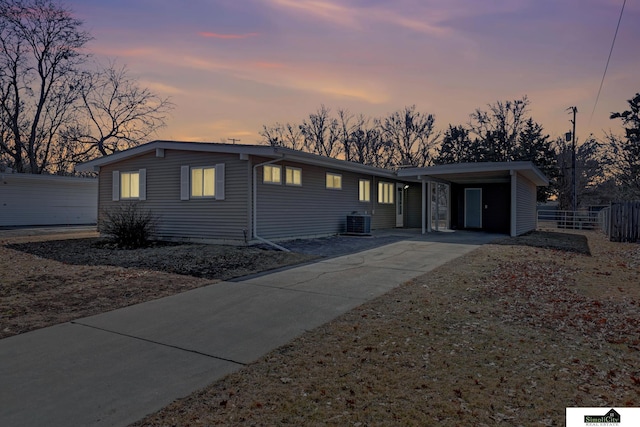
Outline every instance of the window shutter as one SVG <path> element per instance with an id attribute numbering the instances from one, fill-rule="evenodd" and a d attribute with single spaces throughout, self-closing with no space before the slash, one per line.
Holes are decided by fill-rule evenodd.
<path id="1" fill-rule="evenodd" d="M 146 169 L 140 169 L 139 172 L 139 200 L 146 200 Z"/>
<path id="2" fill-rule="evenodd" d="M 190 166 L 181 166 L 180 183 L 180 200 L 189 200 L 190 190 Z"/>
<path id="3" fill-rule="evenodd" d="M 225 200 L 225 164 L 217 164 L 215 167 L 215 200 Z"/>
<path id="4" fill-rule="evenodd" d="M 112 201 L 119 201 L 120 197 L 120 175 L 119 171 L 113 171 L 112 177 Z"/>

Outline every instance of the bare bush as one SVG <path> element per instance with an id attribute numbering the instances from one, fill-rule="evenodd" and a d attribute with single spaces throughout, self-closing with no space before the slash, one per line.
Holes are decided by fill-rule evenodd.
<path id="1" fill-rule="evenodd" d="M 126 203 L 104 211 L 104 219 L 100 224 L 100 232 L 106 234 L 118 247 L 130 249 L 139 248 L 148 246 L 150 240 L 155 230 L 157 223 L 157 218 L 149 210 L 141 208 L 138 203 Z"/>

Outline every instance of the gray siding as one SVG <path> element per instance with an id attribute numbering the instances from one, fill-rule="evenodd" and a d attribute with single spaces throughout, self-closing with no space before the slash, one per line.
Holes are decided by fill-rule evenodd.
<path id="1" fill-rule="evenodd" d="M 0 176 L 0 226 L 66 225 L 96 224 L 97 219 L 98 179 L 22 174 L 2 174 Z"/>
<path id="2" fill-rule="evenodd" d="M 536 185 L 525 177 L 517 173 L 516 178 L 516 234 L 519 235 L 535 229 L 536 227 Z"/>
<path id="3" fill-rule="evenodd" d="M 258 226 L 258 236 L 269 239 L 327 235 L 345 232 L 346 226 L 346 216 L 352 212 L 369 213 L 372 217 L 372 229 L 395 227 L 395 205 L 382 205 L 377 203 L 377 188 L 378 178 L 339 170 L 284 161 L 277 163 L 282 166 L 283 183 L 279 185 L 263 183 L 263 167 L 257 168 L 257 180 L 258 206 L 257 210 Z M 284 173 L 286 165 L 302 169 L 302 186 L 289 186 L 284 183 Z M 359 179 L 369 179 L 371 183 L 371 203 L 359 202 Z M 327 189 L 325 183 L 326 171 L 342 175 L 342 190 Z M 261 160 L 255 159 L 256 165 Z"/>
<path id="4" fill-rule="evenodd" d="M 253 238 L 253 225 L 251 215 L 253 211 L 253 166 L 271 159 L 250 156 L 250 160 L 241 160 L 238 154 L 209 153 L 174 150 L 164 150 L 164 157 L 157 157 L 155 152 L 145 154 L 102 167 L 100 171 L 99 200 L 100 219 L 104 219 L 104 211 L 127 201 L 112 201 L 113 172 L 137 171 L 143 168 L 146 172 L 146 199 L 137 202 L 143 207 L 152 211 L 158 218 L 157 237 L 168 239 L 239 242 Z M 372 218 L 372 229 L 395 227 L 395 204 L 377 204 L 378 178 L 367 175 L 293 162 L 282 161 L 274 164 L 282 166 L 282 181 L 280 185 L 263 183 L 263 167 L 257 167 L 257 235 L 263 238 L 276 240 L 280 239 L 337 234 L 346 231 L 346 216 L 353 212 L 368 213 Z M 225 200 L 202 199 L 180 200 L 180 182 L 181 166 L 214 166 L 221 163 L 225 163 Z M 302 186 L 285 185 L 285 166 L 299 168 L 302 172 Z M 326 189 L 325 172 L 332 172 L 342 175 L 342 190 Z M 371 183 L 371 202 L 359 202 L 359 179 L 368 179 Z M 396 184 L 397 180 L 381 179 Z"/>
<path id="5" fill-rule="evenodd" d="M 146 168 L 146 200 L 140 201 L 140 205 L 152 211 L 158 218 L 157 237 L 169 239 L 181 239 L 240 242 L 244 240 L 244 232 L 250 229 L 248 209 L 250 175 L 249 162 L 245 160 L 240 160 L 239 155 L 171 150 L 164 150 L 164 157 L 157 157 L 155 152 L 150 153 L 102 167 L 100 171 L 100 187 L 99 208 L 102 219 L 104 211 L 127 201 L 112 201 L 112 179 L 113 171 L 127 172 Z M 212 166 L 225 163 L 225 200 L 202 199 L 180 200 L 180 180 L 181 166 Z"/>

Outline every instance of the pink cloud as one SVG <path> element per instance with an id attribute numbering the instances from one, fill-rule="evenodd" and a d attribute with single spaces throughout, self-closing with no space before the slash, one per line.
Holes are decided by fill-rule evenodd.
<path id="1" fill-rule="evenodd" d="M 213 38 L 229 40 L 236 39 L 244 39 L 257 36 L 259 34 L 257 33 L 235 34 L 223 34 L 211 32 L 199 32 L 198 35 L 208 38 Z"/>
<path id="2" fill-rule="evenodd" d="M 284 65 L 280 63 L 262 62 L 256 62 L 254 63 L 257 68 L 266 69 L 277 69 L 282 68 L 285 66 Z"/>

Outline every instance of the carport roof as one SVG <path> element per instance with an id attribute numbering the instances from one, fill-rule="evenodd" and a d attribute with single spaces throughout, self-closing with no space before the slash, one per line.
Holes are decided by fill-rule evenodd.
<path id="1" fill-rule="evenodd" d="M 427 167 L 407 168 L 398 171 L 398 176 L 401 177 L 422 179 L 427 178 L 432 178 L 447 181 L 458 184 L 467 184 L 506 181 L 514 171 L 531 180 L 537 186 L 546 186 L 550 183 L 548 179 L 532 162 L 526 161 L 518 161 L 516 162 L 483 162 L 440 165 Z"/>

